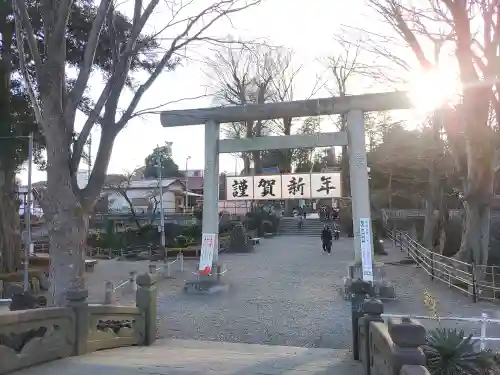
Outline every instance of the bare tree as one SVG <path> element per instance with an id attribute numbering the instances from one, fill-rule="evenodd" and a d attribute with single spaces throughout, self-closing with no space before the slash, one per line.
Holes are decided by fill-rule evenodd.
<path id="1" fill-rule="evenodd" d="M 41 0 L 39 9 L 43 23 L 44 42 L 38 41 L 27 8 L 26 0 L 13 0 L 19 55 L 25 83 L 39 124 L 47 141 L 47 189 L 40 194 L 40 202 L 50 223 L 51 253 L 51 290 L 54 304 L 63 304 L 67 288 L 84 288 L 83 267 L 85 240 L 88 227 L 88 216 L 103 186 L 115 138 L 133 116 L 142 97 L 163 71 L 174 69 L 190 45 L 209 40 L 215 41 L 206 34 L 216 22 L 249 7 L 258 4 L 261 0 L 217 0 L 206 4 L 202 1 L 170 1 L 163 4 L 168 10 L 162 10 L 168 21 L 150 38 L 159 38 L 165 42 L 165 48 L 160 48 L 158 57 L 138 56 L 142 44 L 151 40 L 138 43 L 138 37 L 144 31 L 148 21 L 160 2 L 156 0 L 145 3 L 141 0 L 135 0 L 129 32 L 124 35 L 113 34 L 115 18 L 114 14 L 115 3 L 111 0 L 101 0 L 85 48 L 84 57 L 79 67 L 77 78 L 71 87 L 67 84 L 65 32 L 72 4 L 70 0 Z M 96 49 L 102 28 L 108 28 L 110 35 L 111 72 L 106 78 L 104 88 L 91 110 L 80 134 L 74 139 L 75 117 L 78 105 L 89 83 Z M 85 144 L 93 127 L 97 122 L 101 128 L 101 137 L 92 171 L 87 186 L 81 190 L 77 185 L 76 177 Z M 151 75 L 140 84 L 131 76 L 131 63 L 139 58 L 151 60 Z M 123 111 L 119 109 L 119 101 L 123 90 L 130 82 L 134 90 L 131 100 Z M 28 46 L 30 59 L 25 61 L 24 45 Z M 25 67 L 33 67 L 35 81 Z M 37 95 L 32 87 L 37 87 Z"/>
<path id="2" fill-rule="evenodd" d="M 140 219 L 141 217 L 137 212 L 138 201 L 140 201 L 140 206 L 147 206 L 147 211 L 150 215 L 149 225 L 153 223 L 155 219 L 160 197 L 158 197 L 158 186 L 159 182 L 150 190 L 141 189 L 140 197 L 131 197 L 130 192 L 136 189 L 132 183 L 138 169 L 120 174 L 107 175 L 104 188 L 110 192 L 114 192 L 120 195 L 124 199 L 127 204 L 132 217 L 136 224 L 137 228 L 141 228 L 142 224 Z M 143 214 L 147 212 L 142 212 Z"/>
<path id="3" fill-rule="evenodd" d="M 493 192 L 494 171 L 492 164 L 494 155 L 493 134 L 488 122 L 490 105 L 494 108 L 497 120 L 500 119 L 500 104 L 497 62 L 499 57 L 500 31 L 497 20 L 500 15 L 500 9 L 497 0 L 469 1 L 446 0 L 438 1 L 431 0 L 416 7 L 398 0 L 386 0 L 382 1 L 368 0 L 369 3 L 397 33 L 400 38 L 409 46 L 419 65 L 426 70 L 436 69 L 434 51 L 426 51 L 423 40 L 437 41 L 450 45 L 459 70 L 459 75 L 463 86 L 461 103 L 457 106 L 444 108 L 442 122 L 454 156 L 456 167 L 462 174 L 465 214 L 464 231 L 460 249 L 456 256 L 462 260 L 479 264 L 487 264 L 488 259 L 490 220 L 490 203 Z M 476 30 L 477 24 L 481 24 L 480 30 Z"/>
<path id="4" fill-rule="evenodd" d="M 334 56 L 328 57 L 323 62 L 333 77 L 334 87 L 325 84 L 326 89 L 333 95 L 337 95 L 344 98 L 348 93 L 348 83 L 353 76 L 363 73 L 363 67 L 359 59 L 361 52 L 359 45 L 342 42 L 338 42 L 342 52 Z M 342 146 L 341 171 L 342 193 L 345 196 L 350 196 L 349 164 L 348 151 L 348 146 Z M 340 131 L 347 131 L 347 118 L 345 113 L 339 116 L 338 127 Z"/>
<path id="5" fill-rule="evenodd" d="M 130 172 L 126 172 L 122 174 L 118 174 L 108 175 L 105 180 L 104 187 L 108 191 L 117 193 L 124 199 L 129 207 L 130 212 L 137 226 L 137 228 L 141 228 L 141 223 L 136 213 L 136 206 L 132 200 L 129 196 L 129 192 L 132 187 L 132 179 L 134 175 L 135 170 Z"/>
<path id="6" fill-rule="evenodd" d="M 265 44 L 255 45 L 247 45 L 240 43 L 234 43 L 217 51 L 215 57 L 207 62 L 211 69 L 206 73 L 210 79 L 216 86 L 216 92 L 215 99 L 218 104 L 225 105 L 229 104 L 233 105 L 260 104 L 274 100 L 275 96 L 275 89 L 278 83 L 274 81 L 289 65 L 291 55 L 285 49 L 273 47 Z M 244 138 L 259 137 L 267 134 L 272 128 L 272 122 L 259 120 L 242 123 L 234 123 L 227 125 L 224 130 L 227 136 L 233 138 Z M 250 160 L 254 161 L 254 172 L 259 173 L 262 168 L 261 151 L 255 151 L 250 154 L 240 154 L 244 162 L 244 171 L 248 174 L 250 170 Z"/>

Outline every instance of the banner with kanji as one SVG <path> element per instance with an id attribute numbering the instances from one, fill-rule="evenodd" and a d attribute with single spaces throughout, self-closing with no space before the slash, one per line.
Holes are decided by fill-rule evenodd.
<path id="1" fill-rule="evenodd" d="M 341 178 L 339 172 L 330 172 L 326 173 L 307 173 L 247 176 L 226 176 L 227 185 L 226 189 L 228 201 L 233 200 L 270 200 L 293 199 L 309 199 L 334 198 L 341 197 Z"/>

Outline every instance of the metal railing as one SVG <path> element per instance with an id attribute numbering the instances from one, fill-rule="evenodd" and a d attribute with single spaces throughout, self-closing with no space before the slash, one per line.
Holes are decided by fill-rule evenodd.
<path id="1" fill-rule="evenodd" d="M 387 209 L 385 208 L 381 210 L 383 215 L 388 219 L 403 219 L 408 218 L 425 217 L 426 213 L 426 209 Z M 454 210 L 448 210 L 450 217 L 458 216 L 462 214 L 463 210 L 456 209 Z"/>
<path id="2" fill-rule="evenodd" d="M 115 295 L 118 292 L 122 292 L 123 295 L 135 293 L 137 290 L 137 271 L 131 271 L 128 278 L 121 281 L 116 286 L 111 282 L 107 281 L 105 284 L 105 291 L 104 304 L 113 304 Z M 156 274 L 160 273 L 165 278 L 171 277 L 171 269 L 172 265 L 179 261 L 180 265 L 180 271 L 184 273 L 184 263 L 183 254 L 181 253 L 177 255 L 176 259 L 169 262 L 162 263 L 156 264 L 149 264 L 149 273 Z"/>
<path id="3" fill-rule="evenodd" d="M 489 300 L 496 300 L 500 295 L 500 288 L 496 284 L 496 280 L 500 281 L 500 267 L 489 265 L 478 265 L 474 263 L 469 263 L 445 256 L 427 249 L 412 238 L 406 232 L 395 230 L 389 233 L 389 237 L 393 242 L 394 246 L 398 246 L 401 251 L 406 251 L 409 257 L 430 276 L 432 280 L 437 280 L 445 283 L 448 287 L 456 289 L 472 297 L 475 303 L 479 298 Z"/>
<path id="4" fill-rule="evenodd" d="M 410 315 L 388 314 L 382 314 L 381 316 L 384 318 L 400 318 L 398 319 L 409 318 L 419 320 L 444 321 L 448 321 L 467 322 L 476 323 L 480 324 L 480 336 L 471 336 L 471 339 L 479 341 L 480 349 L 482 351 L 486 350 L 487 343 L 491 341 L 500 341 L 500 337 L 487 337 L 487 330 L 488 324 L 500 324 L 500 319 L 490 319 L 486 313 L 482 313 L 480 317 L 466 317 L 468 318 L 450 316 L 438 317 L 418 315 Z M 469 336 L 465 336 L 464 339 L 468 337 Z"/>

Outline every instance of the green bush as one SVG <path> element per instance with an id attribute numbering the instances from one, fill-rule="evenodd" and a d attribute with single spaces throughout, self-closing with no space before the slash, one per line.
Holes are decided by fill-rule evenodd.
<path id="1" fill-rule="evenodd" d="M 186 237 L 192 238 L 197 243 L 201 241 L 202 231 L 201 225 L 188 225 L 190 226 L 185 226 L 182 231 L 182 235 Z"/>
<path id="2" fill-rule="evenodd" d="M 495 358 L 492 352 L 484 351 L 477 351 L 478 340 L 473 340 L 471 335 L 466 337 L 463 330 L 447 329 L 439 328 L 428 333 L 426 345 L 423 348 L 427 361 L 427 367 L 432 375 L 483 375 L 495 366 Z"/>
<path id="3" fill-rule="evenodd" d="M 372 238 L 373 242 L 374 254 L 381 255 L 387 255 L 387 253 L 384 248 L 383 242 L 381 242 L 381 239 L 378 230 L 374 227 L 376 226 L 372 226 Z"/>
<path id="4" fill-rule="evenodd" d="M 180 235 L 174 238 L 176 242 L 178 247 L 181 248 L 186 248 L 188 244 L 188 239 L 186 236 Z"/>

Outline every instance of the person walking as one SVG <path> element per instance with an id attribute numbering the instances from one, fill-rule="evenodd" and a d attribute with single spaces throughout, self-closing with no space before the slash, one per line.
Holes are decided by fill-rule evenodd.
<path id="1" fill-rule="evenodd" d="M 333 236 L 335 240 L 339 240 L 340 236 L 340 228 L 338 224 L 336 223 L 334 223 L 333 226 Z"/>
<path id="2" fill-rule="evenodd" d="M 325 224 L 321 233 L 322 246 L 323 252 L 327 253 L 331 253 L 332 233 L 329 227 Z"/>

